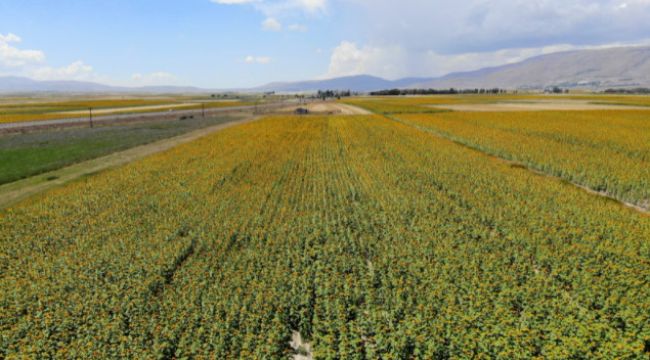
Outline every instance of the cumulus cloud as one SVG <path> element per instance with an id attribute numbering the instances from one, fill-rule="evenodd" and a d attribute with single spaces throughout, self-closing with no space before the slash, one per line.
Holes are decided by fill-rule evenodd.
<path id="1" fill-rule="evenodd" d="M 246 57 L 245 56 L 244 62 L 248 64 L 267 64 L 271 62 L 271 58 L 266 56 L 254 56 L 250 55 Z"/>
<path id="2" fill-rule="evenodd" d="M 332 51 L 328 73 L 325 77 L 331 77 L 348 76 L 364 74 L 370 74 L 392 78 L 398 77 L 405 73 L 408 66 L 403 61 L 408 60 L 407 54 L 397 46 L 393 47 L 388 47 L 358 46 L 355 42 L 344 41 Z"/>
<path id="3" fill-rule="evenodd" d="M 251 6 L 258 11 L 264 14 L 269 18 L 275 18 L 288 17 L 302 15 L 314 15 L 324 13 L 328 6 L 328 0 L 211 0 L 212 3 L 223 5 L 247 5 Z"/>
<path id="4" fill-rule="evenodd" d="M 277 19 L 270 17 L 269 17 L 262 22 L 262 28 L 267 31 L 281 31 L 282 29 L 282 25 Z"/>
<path id="5" fill-rule="evenodd" d="M 28 75 L 33 78 L 39 80 L 95 80 L 96 76 L 93 67 L 81 61 L 76 61 L 66 66 L 58 67 L 44 66 L 29 70 L 28 71 Z"/>
<path id="6" fill-rule="evenodd" d="M 650 33 L 650 0 L 471 0 L 461 1 L 439 0 L 405 0 L 398 2 L 391 0 L 338 0 L 343 12 L 358 15 L 349 17 L 354 21 L 346 25 L 348 31 L 365 40 L 360 42 L 342 41 L 332 52 L 327 77 L 361 74 L 371 74 L 391 78 L 414 76 L 440 76 L 451 72 L 475 70 L 480 68 L 517 62 L 533 56 L 565 50 L 644 44 Z"/>
<path id="7" fill-rule="evenodd" d="M 576 45 L 592 45 L 618 41 L 631 41 L 647 37 L 650 32 L 650 1 L 646 0 L 489 0 L 471 0 L 461 1 L 439 0 L 405 0 L 398 2 L 391 0 L 348 0 L 339 2 L 349 11 L 363 15 L 355 18 L 358 23 L 350 25 L 363 32 L 369 43 L 380 46 L 399 44 L 406 49 L 417 50 L 429 50 L 445 54 L 492 51 L 509 48 L 540 47 L 564 43 Z"/>
<path id="8" fill-rule="evenodd" d="M 42 51 L 34 50 L 25 50 L 17 48 L 12 44 L 18 44 L 22 42 L 21 38 L 14 34 L 10 33 L 6 35 L 0 34 L 0 66 L 9 67 L 19 67 L 31 64 L 42 63 L 45 59 L 45 55 Z"/>
<path id="9" fill-rule="evenodd" d="M 39 50 L 26 50 L 18 48 L 16 45 L 22 42 L 21 37 L 12 33 L 4 35 L 0 33 L 0 70 L 4 70 L 12 75 L 27 76 L 39 80 L 96 80 L 100 78 L 94 73 L 93 67 L 80 60 L 74 62 L 68 65 L 60 67 L 54 67 L 45 63 L 46 57 L 44 52 Z"/>

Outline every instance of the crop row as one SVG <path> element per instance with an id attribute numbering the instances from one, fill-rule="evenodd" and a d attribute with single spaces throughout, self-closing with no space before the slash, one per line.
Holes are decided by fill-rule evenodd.
<path id="1" fill-rule="evenodd" d="M 288 341 L 296 330 L 312 343 L 316 359 L 494 358 L 640 358 L 650 352 L 650 243 L 650 219 L 551 179 L 535 176 L 430 134 L 379 116 L 353 117 L 294 117 L 272 118 L 228 130 L 131 165 L 70 185 L 0 215 L 0 358 L 287 358 L 293 353 Z"/>

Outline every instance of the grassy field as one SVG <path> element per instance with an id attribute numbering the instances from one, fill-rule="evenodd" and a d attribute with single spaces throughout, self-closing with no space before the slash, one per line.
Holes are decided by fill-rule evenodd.
<path id="1" fill-rule="evenodd" d="M 414 126 L 377 115 L 276 117 L 229 129 L 138 162 L 66 186 L 0 214 L 0 358 L 287 358 L 296 352 L 288 343 L 296 331 L 311 343 L 315 359 L 373 359 L 524 358 L 575 359 L 646 358 L 650 352 L 650 217 L 555 179 L 540 176 Z M 610 127 L 623 127 L 614 120 Z"/>
<path id="2" fill-rule="evenodd" d="M 21 99 L 9 100 L 0 102 L 0 123 L 62 119 L 87 115 L 89 108 L 93 108 L 97 113 L 102 115 L 136 113 L 165 111 L 169 109 L 182 110 L 200 109 L 204 107 L 208 109 L 215 108 L 254 105 L 254 100 L 213 100 L 209 98 L 178 97 L 124 98 L 71 99 L 67 98 L 56 99 Z"/>
<path id="3" fill-rule="evenodd" d="M 4 135 L 0 137 L 0 184 L 4 184 L 64 167 L 68 165 L 102 156 L 114 152 L 188 132 L 197 129 L 230 121 L 238 117 L 228 116 L 190 119 L 179 121 L 152 121 L 141 123 L 90 128 L 79 128 L 22 134 Z"/>

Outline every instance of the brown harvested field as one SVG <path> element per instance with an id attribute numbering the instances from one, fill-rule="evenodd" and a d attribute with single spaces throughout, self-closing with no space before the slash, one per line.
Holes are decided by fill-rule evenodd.
<path id="1" fill-rule="evenodd" d="M 632 106 L 608 104 L 600 104 L 594 103 L 588 100 L 570 100 L 559 99 L 555 100 L 535 100 L 488 103 L 436 105 L 431 105 L 431 107 L 454 110 L 454 111 L 475 112 L 506 112 L 529 111 L 572 111 L 595 110 L 650 110 L 650 108 L 642 106 Z"/>
<path id="2" fill-rule="evenodd" d="M 337 102 L 314 102 L 306 104 L 289 106 L 278 111 L 278 113 L 293 113 L 296 109 L 301 108 L 308 109 L 311 114 L 324 115 L 368 115 L 372 114 L 370 111 L 356 106 Z"/>

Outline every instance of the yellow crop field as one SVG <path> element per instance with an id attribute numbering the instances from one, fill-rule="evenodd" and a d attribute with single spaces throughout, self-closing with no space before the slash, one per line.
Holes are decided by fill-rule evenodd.
<path id="1" fill-rule="evenodd" d="M 314 359 L 362 359 L 537 358 L 541 359 L 646 358 L 650 352 L 650 217 L 562 182 L 515 167 L 426 130 L 433 129 L 471 138 L 472 126 L 483 120 L 452 114 L 400 115 L 397 120 L 377 115 L 274 117 L 228 129 L 118 169 L 87 178 L 0 213 L 0 358 L 128 358 L 283 359 L 297 353 L 290 345 L 292 334 L 299 333 L 311 344 Z M 589 113 L 570 121 L 557 114 L 525 121 L 495 116 L 484 126 L 488 140 L 511 134 L 555 141 L 546 133 L 568 130 L 563 136 L 591 142 L 580 145 L 610 154 L 625 154 L 644 149 L 638 134 L 645 124 L 640 113 L 622 117 Z"/>
<path id="2" fill-rule="evenodd" d="M 430 129 L 444 136 L 490 154 L 522 163 L 532 168 L 609 194 L 622 200 L 646 207 L 650 205 L 650 123 L 648 119 L 650 111 L 591 111 L 567 112 L 546 111 L 542 112 L 482 113 L 451 112 L 442 114 L 420 115 L 399 115 L 400 120 Z"/>
<path id="3" fill-rule="evenodd" d="M 97 115 L 102 115 L 164 111 L 171 109 L 178 110 L 195 110 L 203 108 L 209 109 L 251 105 L 254 103 L 241 101 L 206 101 L 202 104 L 196 101 L 188 102 L 181 97 L 177 98 L 161 99 L 156 98 L 150 99 L 100 99 L 48 101 L 23 101 L 0 103 L 0 123 L 62 119 L 87 115 L 89 107 L 93 109 Z"/>

